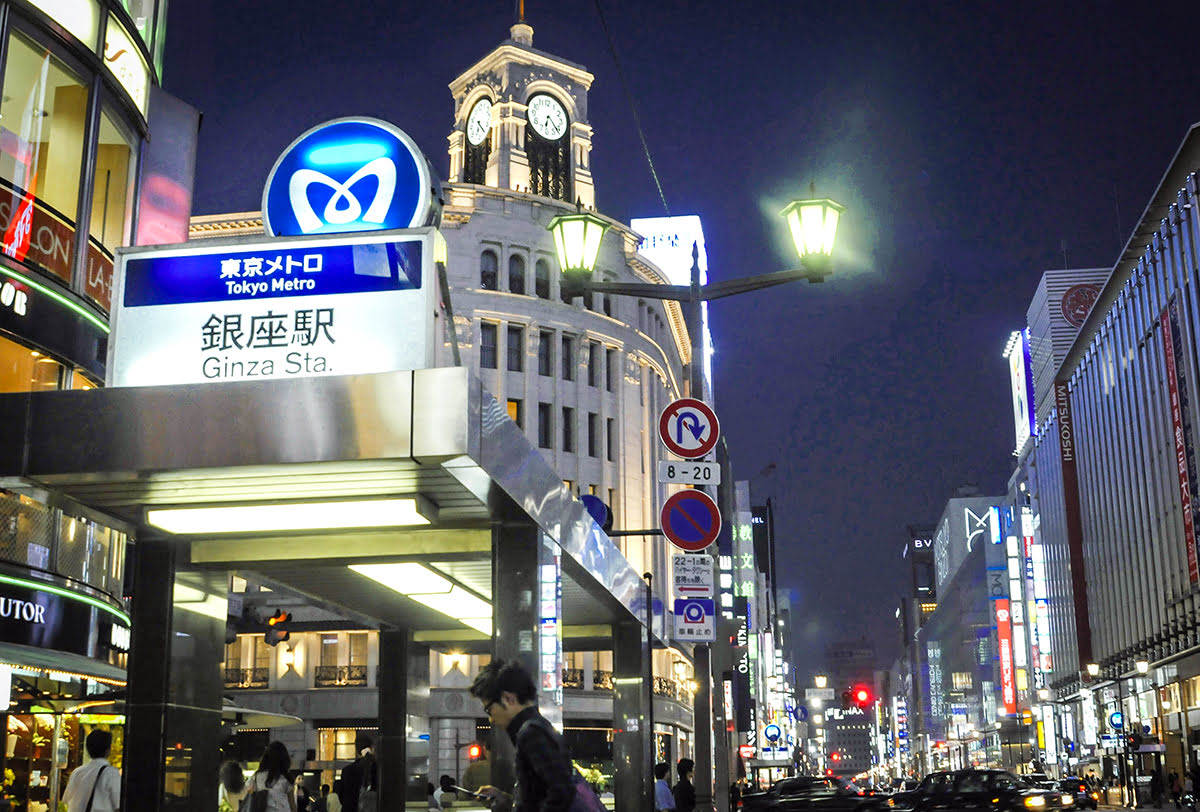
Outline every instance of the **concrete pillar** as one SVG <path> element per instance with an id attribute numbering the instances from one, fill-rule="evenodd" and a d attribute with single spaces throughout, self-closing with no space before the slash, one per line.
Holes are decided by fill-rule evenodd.
<path id="1" fill-rule="evenodd" d="M 379 658 L 379 740 L 376 744 L 379 773 L 379 809 L 403 809 L 406 798 L 407 780 L 407 705 L 410 641 L 411 636 L 408 629 L 385 629 L 380 631 Z M 424 797 L 423 786 L 420 797 Z"/>
<path id="2" fill-rule="evenodd" d="M 220 764 L 221 718 L 223 679 L 219 668 L 223 657 L 228 576 L 225 572 L 185 571 L 177 566 L 178 542 L 139 541 L 133 551 L 132 640 L 129 660 L 123 809 L 166 810 L 166 793 L 174 797 L 170 808 L 182 812 L 210 812 Z"/>
<path id="3" fill-rule="evenodd" d="M 646 630 L 643 624 L 630 620 L 613 625 L 613 725 L 614 791 L 616 808 L 623 810 L 653 809 L 653 761 L 648 709 L 651 698 L 651 687 L 646 680 L 646 662 L 650 655 Z"/>

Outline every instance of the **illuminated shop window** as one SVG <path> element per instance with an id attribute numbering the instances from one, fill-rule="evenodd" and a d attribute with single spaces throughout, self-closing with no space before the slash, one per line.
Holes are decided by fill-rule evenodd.
<path id="1" fill-rule="evenodd" d="M 105 35 L 104 61 L 120 84 L 127 92 L 138 110 L 145 116 L 147 111 L 148 93 L 150 82 L 150 71 L 141 51 L 134 43 L 132 38 L 123 25 L 114 17 L 110 16 Z"/>
<path id="2" fill-rule="evenodd" d="M 91 50 L 95 50 L 98 37 L 98 22 L 100 18 L 99 4 L 94 0 L 29 0 L 32 4 L 60 24 L 70 33 L 82 42 Z"/>
<path id="3" fill-rule="evenodd" d="M 135 178 L 136 158 L 131 139 L 118 129 L 109 110 L 105 109 L 101 116 L 94 180 L 85 290 L 88 296 L 106 310 L 111 306 L 112 256 L 117 247 L 128 244 L 132 208 L 129 204 L 132 199 Z"/>
<path id="4" fill-rule="evenodd" d="M 0 391 L 5 393 L 52 390 L 58 389 L 63 378 L 63 365 L 51 358 L 6 339 L 0 339 Z"/>
<path id="5" fill-rule="evenodd" d="M 13 33 L 9 40 L 0 113 L 0 225 L 4 226 L 3 251 L 10 257 L 32 263 L 69 282 L 71 278 L 79 181 L 83 150 L 88 91 L 84 84 L 55 57 L 19 33 Z"/>

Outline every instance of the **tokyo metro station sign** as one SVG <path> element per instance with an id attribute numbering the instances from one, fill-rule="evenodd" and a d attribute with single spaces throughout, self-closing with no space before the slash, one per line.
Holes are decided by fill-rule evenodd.
<path id="1" fill-rule="evenodd" d="M 373 373 L 433 367 L 435 313 L 439 310 L 436 257 L 445 256 L 445 241 L 435 227 L 440 219 L 437 182 L 428 162 L 406 133 L 383 121 L 361 118 L 335 120 L 306 131 L 286 148 L 271 170 L 263 194 L 263 219 L 268 238 L 203 239 L 173 246 L 120 249 L 114 287 L 107 385 L 119 387 Z"/>

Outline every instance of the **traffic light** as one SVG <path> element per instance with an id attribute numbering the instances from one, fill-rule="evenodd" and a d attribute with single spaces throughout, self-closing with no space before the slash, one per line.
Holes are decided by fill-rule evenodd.
<path id="1" fill-rule="evenodd" d="M 849 690 L 844 691 L 841 696 L 843 709 L 848 709 L 854 705 L 853 691 Z"/>
<path id="2" fill-rule="evenodd" d="M 852 699 L 855 705 L 864 709 L 870 706 L 873 700 L 873 694 L 870 688 L 863 684 L 858 684 L 853 687 L 852 692 Z"/>
<path id="3" fill-rule="evenodd" d="M 275 646 L 290 639 L 290 631 L 285 627 L 291 620 L 290 613 L 277 608 L 273 615 L 266 619 L 267 627 L 264 636 L 265 642 L 271 646 Z"/>

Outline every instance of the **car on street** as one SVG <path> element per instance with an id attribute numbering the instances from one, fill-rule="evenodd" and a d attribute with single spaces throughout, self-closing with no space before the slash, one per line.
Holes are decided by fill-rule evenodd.
<path id="1" fill-rule="evenodd" d="M 799 776 L 780 780 L 764 792 L 746 794 L 742 796 L 742 812 L 799 812 L 804 809 L 816 812 L 886 812 L 891 809 L 890 798 L 876 794 L 868 794 L 861 788 L 846 779 L 835 776 Z"/>
<path id="2" fill-rule="evenodd" d="M 1046 812 L 1075 809 L 1074 794 L 1036 787 L 1017 775 L 1003 770 L 966 769 L 931 773 L 924 778 L 915 790 L 892 795 L 895 812 Z"/>
<path id="3" fill-rule="evenodd" d="M 1076 808 L 1098 810 L 1100 793 L 1089 788 L 1083 779 L 1077 776 L 1069 776 L 1060 780 L 1058 786 L 1060 792 L 1073 794 Z"/>

